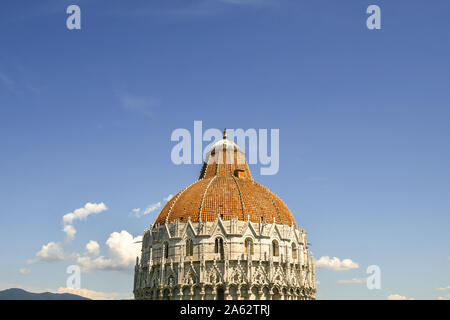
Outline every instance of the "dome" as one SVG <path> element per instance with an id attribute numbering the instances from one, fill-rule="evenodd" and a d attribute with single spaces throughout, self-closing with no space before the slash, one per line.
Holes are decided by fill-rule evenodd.
<path id="1" fill-rule="evenodd" d="M 241 221 L 262 222 L 292 225 L 296 226 L 293 216 L 281 199 L 267 188 L 254 181 L 252 177 L 243 153 L 235 143 L 227 139 L 225 134 L 223 139 L 213 145 L 201 170 L 199 179 L 169 200 L 156 219 L 155 224 L 160 225 L 178 220 L 184 222 L 190 221 L 196 222 L 214 221 L 218 216 L 223 220 L 230 220 L 234 217 Z"/>
<path id="2" fill-rule="evenodd" d="M 297 226 L 291 213 L 284 203 L 270 190 L 254 181 L 245 159 L 245 154 L 224 133 L 224 138 L 212 145 L 212 149 L 206 155 L 198 180 L 179 192 L 167 202 L 150 229 L 144 231 L 140 258 L 136 259 L 133 290 L 135 299 L 156 300 L 303 300 L 315 299 L 316 285 L 314 260 L 306 236 L 306 231 Z"/>

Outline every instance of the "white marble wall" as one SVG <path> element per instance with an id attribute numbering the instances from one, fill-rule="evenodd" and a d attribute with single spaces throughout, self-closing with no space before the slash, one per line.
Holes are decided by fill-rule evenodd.
<path id="1" fill-rule="evenodd" d="M 314 264 L 312 256 L 309 252 L 306 240 L 306 232 L 293 226 L 270 223 L 255 223 L 233 219 L 225 222 L 218 218 L 215 222 L 193 223 L 189 221 L 184 223 L 179 221 L 159 226 L 152 226 L 151 230 L 145 230 L 143 239 L 141 259 L 136 263 L 134 289 L 135 299 L 304 299 L 314 299 L 316 290 Z M 223 253 L 215 253 L 215 238 L 223 238 Z M 193 256 L 186 256 L 186 245 L 188 238 L 193 240 Z M 253 253 L 245 250 L 245 239 L 250 239 L 253 244 Z M 278 243 L 278 256 L 273 255 L 273 240 Z M 166 245 L 168 249 L 167 256 L 164 249 Z"/>

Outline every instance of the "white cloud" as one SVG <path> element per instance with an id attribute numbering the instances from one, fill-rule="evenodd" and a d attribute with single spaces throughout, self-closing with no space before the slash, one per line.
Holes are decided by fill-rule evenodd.
<path id="1" fill-rule="evenodd" d="M 93 214 L 97 214 L 108 209 L 104 203 L 103 202 L 98 204 L 87 202 L 83 208 L 79 208 L 70 213 L 68 213 L 63 216 L 63 221 L 64 225 L 73 224 L 74 220 L 86 219 L 89 215 Z"/>
<path id="2" fill-rule="evenodd" d="M 34 263 L 37 261 L 54 262 L 64 260 L 64 251 L 62 246 L 61 243 L 56 242 L 50 242 L 47 244 L 42 246 L 40 252 L 39 250 L 36 254 L 36 259 L 32 260 L 28 260 L 30 264 Z"/>
<path id="3" fill-rule="evenodd" d="M 141 244 L 138 242 L 142 240 L 142 236 L 133 237 L 131 234 L 124 230 L 119 233 L 117 232 L 112 232 L 106 242 L 106 245 L 108 249 L 108 257 L 102 256 L 93 259 L 88 256 L 82 256 L 78 257 L 77 262 L 84 272 L 93 272 L 101 270 L 131 271 L 136 261 L 136 257 L 140 255 Z"/>
<path id="4" fill-rule="evenodd" d="M 331 260 L 329 256 L 323 256 L 318 260 L 315 262 L 316 266 L 320 268 L 324 268 L 335 271 L 342 271 L 346 270 L 359 268 L 359 265 L 355 262 L 354 262 L 350 259 L 343 259 L 342 262 L 339 258 L 335 257 L 334 256 Z"/>
<path id="5" fill-rule="evenodd" d="M 63 287 L 61 287 L 57 289 L 56 293 L 68 293 L 77 295 L 91 299 L 96 300 L 112 300 L 120 298 L 121 295 L 118 293 L 113 293 L 115 292 L 110 293 L 97 291 L 81 288 L 79 289 Z"/>
<path id="6" fill-rule="evenodd" d="M 66 241 L 71 241 L 75 239 L 76 230 L 73 226 L 74 220 L 82 220 L 86 219 L 90 215 L 97 214 L 108 209 L 106 205 L 102 202 L 103 203 L 93 203 L 87 202 L 84 207 L 76 209 L 72 212 L 68 213 L 63 216 L 63 226 L 64 224 L 63 230 L 66 234 Z"/>
<path id="7" fill-rule="evenodd" d="M 160 201 L 149 205 L 144 209 L 138 208 L 136 208 L 132 209 L 130 215 L 134 216 L 138 218 L 149 214 L 161 208 L 163 203 Z M 174 196 L 171 194 L 167 195 L 169 196 L 163 197 L 163 199 L 164 203 L 168 202 Z"/>
<path id="8" fill-rule="evenodd" d="M 164 201 L 167 202 L 174 196 L 171 194 L 167 195 L 169 196 L 163 198 Z"/>
<path id="9" fill-rule="evenodd" d="M 436 299 L 441 300 L 450 300 L 450 294 L 446 294 L 448 295 L 440 296 Z"/>
<path id="10" fill-rule="evenodd" d="M 108 209 L 104 203 L 93 203 L 87 202 L 84 207 L 76 209 L 72 212 L 68 213 L 63 216 L 63 223 L 64 225 L 63 230 L 66 234 L 66 241 L 70 242 L 70 241 L 74 240 L 76 232 L 77 232 L 73 225 L 74 221 L 79 220 L 86 219 L 89 215 L 93 214 L 97 214 Z M 36 263 L 37 261 L 54 262 L 63 260 L 66 258 L 70 258 L 74 256 L 80 256 L 76 254 L 70 255 L 66 257 L 64 251 L 62 244 L 59 242 L 50 242 L 47 244 L 42 246 L 41 250 L 36 253 L 36 258 L 28 260 L 27 263 L 30 264 Z M 88 250 L 88 254 L 92 254 L 95 253 L 94 244 L 90 244 L 91 251 Z"/>
<path id="11" fill-rule="evenodd" d="M 407 299 L 406 296 L 402 296 L 398 294 L 392 294 L 388 296 L 387 299 L 390 300 L 405 300 Z"/>
<path id="12" fill-rule="evenodd" d="M 149 214 L 161 208 L 162 207 L 162 203 L 160 202 L 156 202 L 158 203 L 151 204 L 144 210 L 140 209 L 142 208 L 138 208 L 132 209 L 132 210 L 131 214 L 138 218 Z"/>
<path id="13" fill-rule="evenodd" d="M 341 284 L 358 284 L 365 283 L 367 282 L 367 278 L 354 278 L 350 279 L 338 280 L 338 283 Z"/>
<path id="14" fill-rule="evenodd" d="M 138 218 L 149 214 L 161 208 L 162 207 L 162 203 L 160 202 L 156 202 L 158 203 L 151 204 L 144 210 L 143 210 L 140 208 L 136 208 L 132 210 L 132 215 L 133 215 Z"/>
<path id="15" fill-rule="evenodd" d="M 87 255 L 91 256 L 95 256 L 99 255 L 100 247 L 98 243 L 98 242 L 91 240 L 86 244 L 86 247 Z"/>
<path id="16" fill-rule="evenodd" d="M 19 272 L 21 275 L 26 275 L 31 274 L 32 270 L 28 268 L 21 268 L 20 267 Z"/>
<path id="17" fill-rule="evenodd" d="M 436 288 L 436 290 L 445 291 L 446 290 L 450 290 L 450 284 L 449 286 L 440 288 Z"/>
<path id="18" fill-rule="evenodd" d="M 388 300 L 414 300 L 414 298 L 408 298 L 405 296 L 404 296 L 397 294 L 392 294 L 387 297 Z"/>
<path id="19" fill-rule="evenodd" d="M 129 110 L 133 111 L 138 112 L 146 116 L 152 116 L 154 108 L 159 106 L 160 104 L 159 100 L 146 96 L 139 96 L 127 94 L 122 94 L 118 97 L 122 107 Z"/>
<path id="20" fill-rule="evenodd" d="M 64 226 L 63 230 L 66 234 L 66 240 L 70 241 L 74 240 L 76 232 L 76 229 L 71 225 L 68 225 Z"/>
<path id="21" fill-rule="evenodd" d="M 131 215 L 133 215 L 138 216 L 140 213 L 141 209 L 139 208 L 135 208 L 131 210 Z"/>

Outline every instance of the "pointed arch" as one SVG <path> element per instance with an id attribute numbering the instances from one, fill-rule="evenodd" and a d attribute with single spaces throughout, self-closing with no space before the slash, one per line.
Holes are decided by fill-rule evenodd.
<path id="1" fill-rule="evenodd" d="M 186 256 L 193 256 L 193 243 L 192 239 L 187 239 L 186 242 Z"/>
<path id="2" fill-rule="evenodd" d="M 254 253 L 253 246 L 253 242 L 252 238 L 249 237 L 245 239 L 245 254 L 248 254 L 253 255 Z"/>
<path id="3" fill-rule="evenodd" d="M 272 255 L 276 257 L 280 256 L 279 255 L 279 245 L 277 240 L 273 240 L 272 243 Z"/>

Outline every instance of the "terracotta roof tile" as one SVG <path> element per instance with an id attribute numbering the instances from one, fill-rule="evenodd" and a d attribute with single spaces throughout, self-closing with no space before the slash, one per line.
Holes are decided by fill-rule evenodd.
<path id="1" fill-rule="evenodd" d="M 192 222 L 203 221 L 214 221 L 219 214 L 223 220 L 229 220 L 234 216 L 241 220 L 246 220 L 249 215 L 251 222 L 259 222 L 263 219 L 270 224 L 275 219 L 275 223 L 286 224 L 295 224 L 295 220 L 286 205 L 272 192 L 267 188 L 255 182 L 252 177 L 243 153 L 233 144 L 224 139 L 223 149 L 219 143 L 219 148 L 209 153 L 209 157 L 202 168 L 199 180 L 178 193 L 164 206 L 156 220 L 155 224 L 164 224 L 166 221 L 170 223 L 178 219 L 186 222 L 190 216 Z M 236 171 L 241 171 L 239 175 Z"/>

